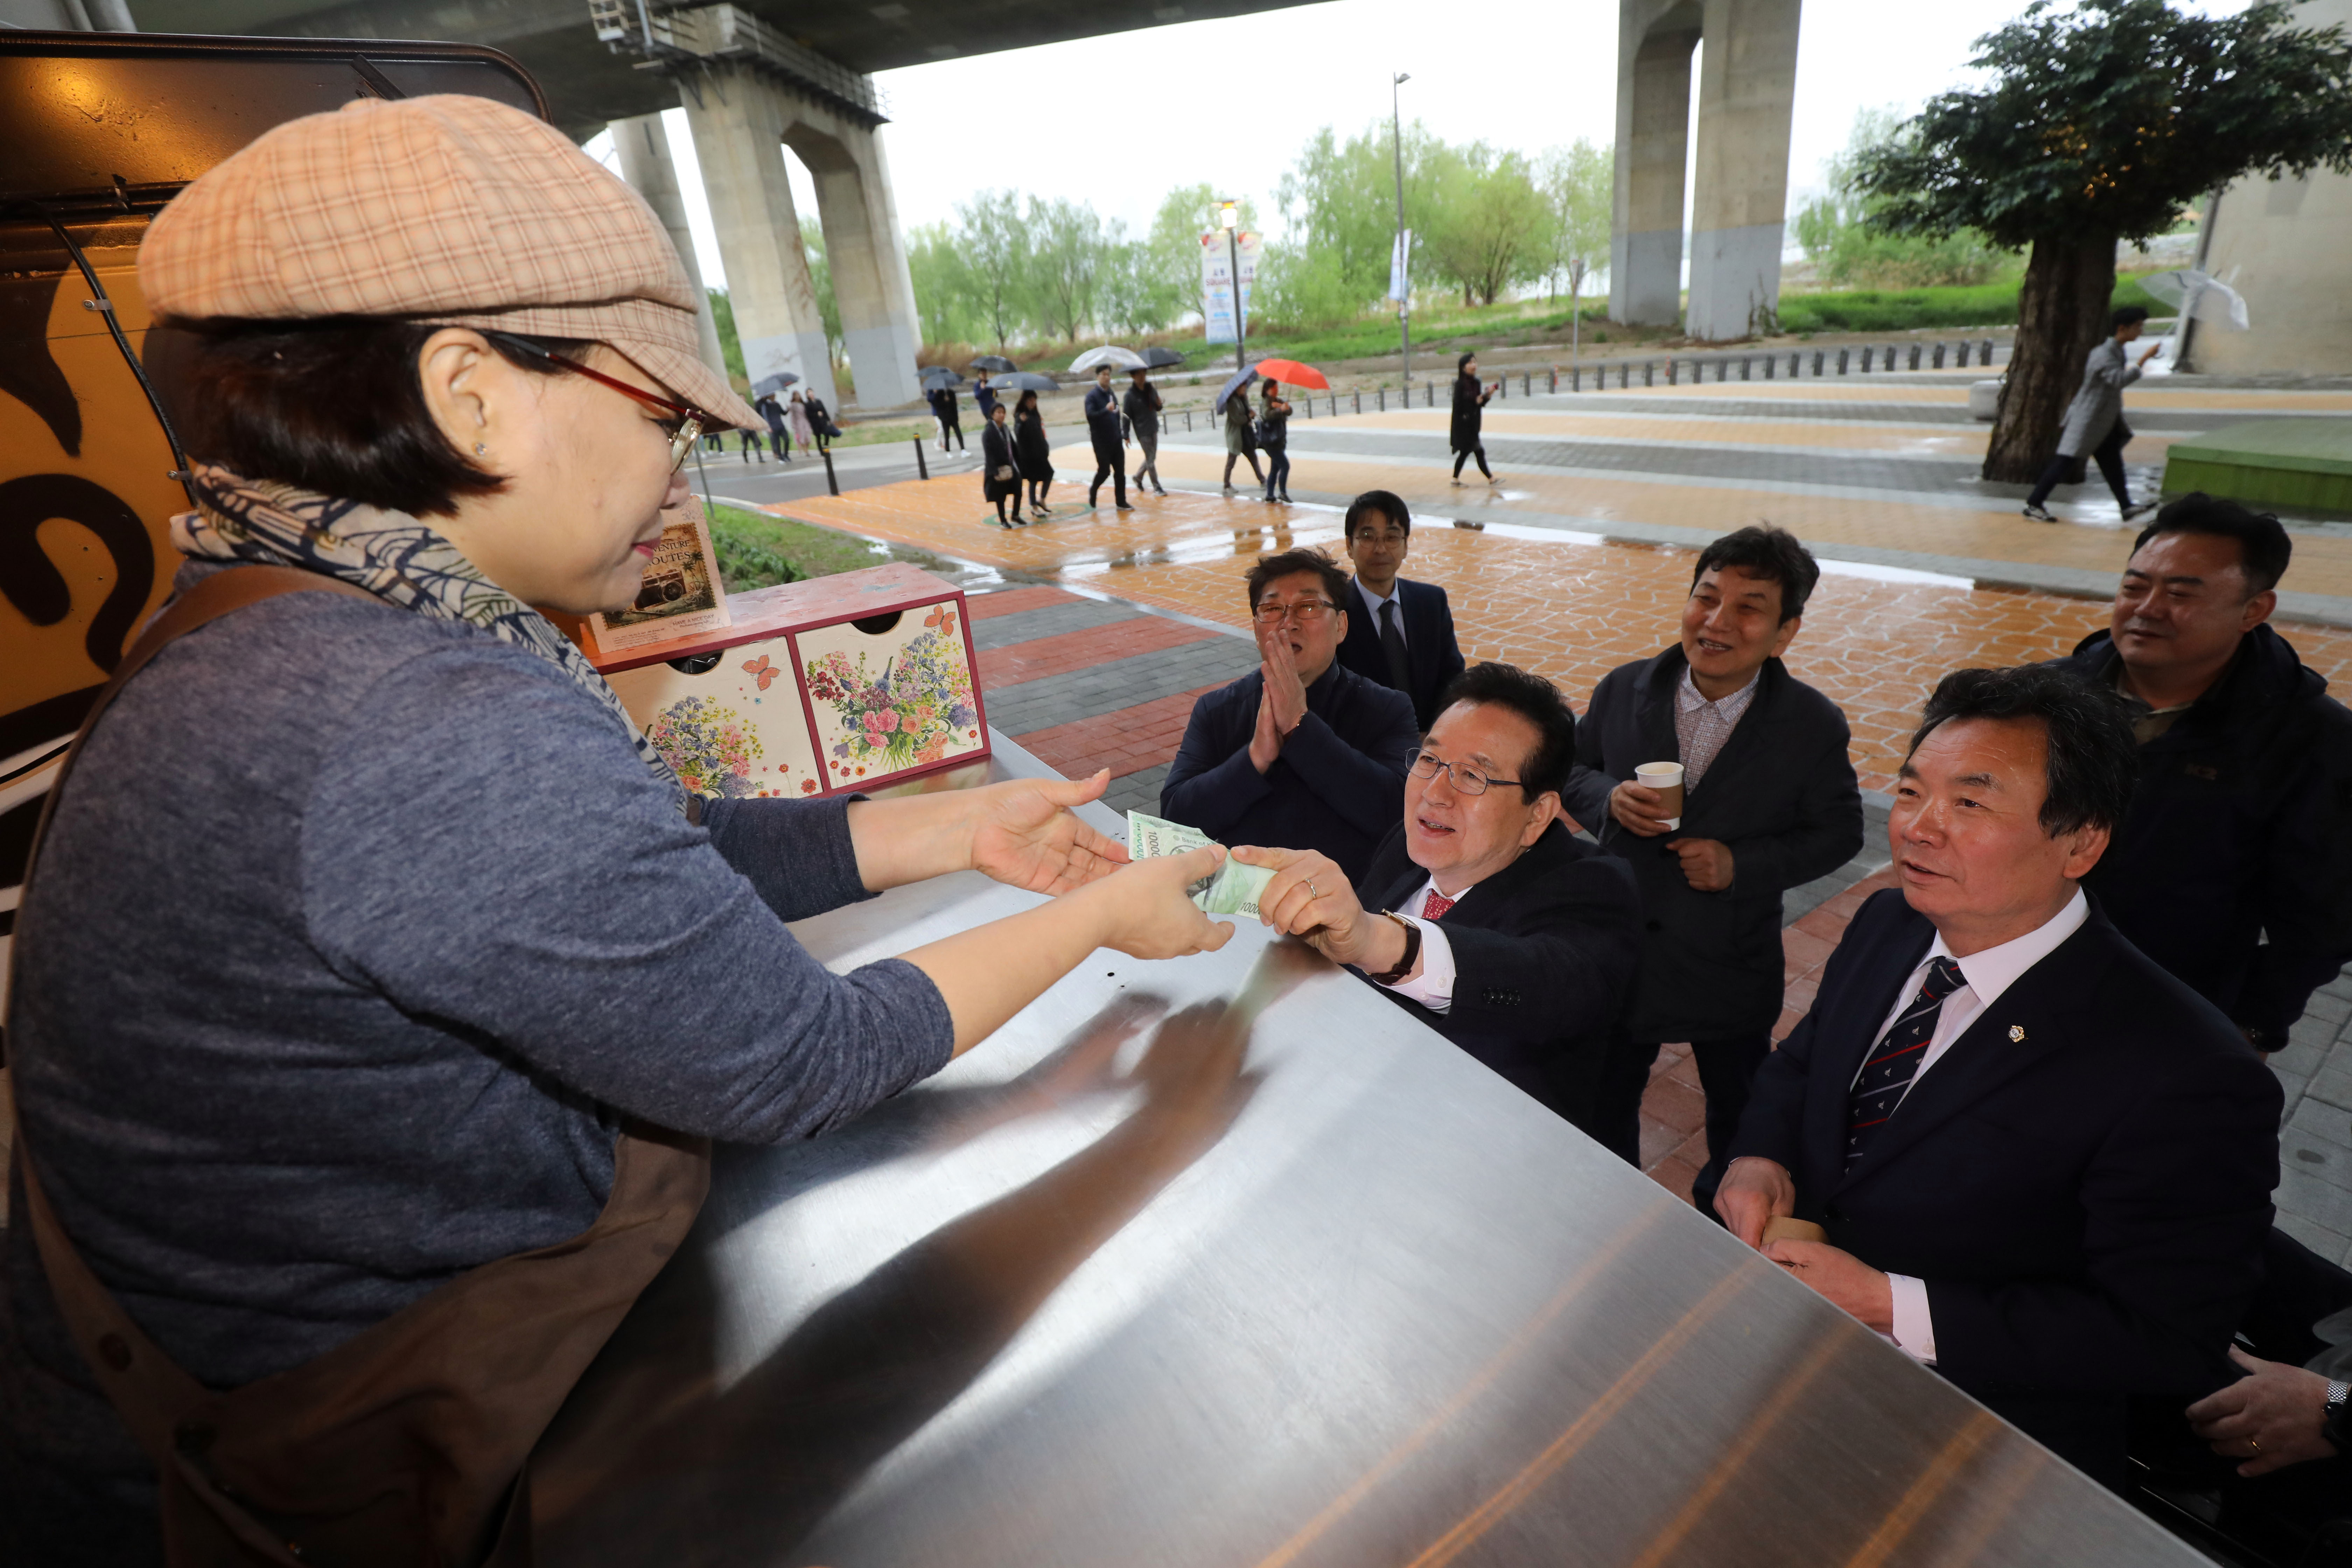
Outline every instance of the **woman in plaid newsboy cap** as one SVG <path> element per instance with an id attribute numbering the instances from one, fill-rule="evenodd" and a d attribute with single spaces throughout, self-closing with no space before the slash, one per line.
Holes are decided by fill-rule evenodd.
<path id="1" fill-rule="evenodd" d="M 1105 783 L 1022 782 L 884 802 L 695 798 L 543 609 L 582 615 L 629 605 L 698 431 L 759 421 L 698 353 L 693 287 L 649 208 L 551 127 L 486 99 L 368 100 L 278 127 L 189 184 L 148 231 L 139 280 L 160 322 L 148 353 L 184 431 L 195 509 L 175 519 L 176 595 L 122 660 L 54 792 L 16 924 L 6 1036 L 18 1126 L 0 1319 L 0 1498 L 13 1563 L 517 1563 L 529 1557 L 528 1454 L 583 1368 L 688 1227 L 707 1187 L 709 1140 L 782 1142 L 837 1126 L 980 1041 L 1098 946 L 1151 958 L 1218 947 L 1229 934 L 1185 897 L 1221 851 L 1138 864 L 1070 814 Z M 798 946 L 784 921 L 965 868 L 1055 898 L 1013 917 L 836 975 Z"/>

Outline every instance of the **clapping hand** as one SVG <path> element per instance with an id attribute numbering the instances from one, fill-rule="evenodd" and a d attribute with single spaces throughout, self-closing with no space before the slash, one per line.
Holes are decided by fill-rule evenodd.
<path id="1" fill-rule="evenodd" d="M 1303 721 L 1307 710 L 1307 689 L 1297 668 L 1296 652 L 1290 646 L 1286 622 L 1269 627 L 1260 623 L 1255 629 L 1261 655 L 1265 690 L 1278 732 L 1286 737 Z"/>

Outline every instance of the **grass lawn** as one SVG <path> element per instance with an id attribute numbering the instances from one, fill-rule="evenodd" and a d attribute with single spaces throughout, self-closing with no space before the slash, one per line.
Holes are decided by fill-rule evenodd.
<path id="1" fill-rule="evenodd" d="M 709 510 L 712 534 L 725 587 L 731 593 L 876 566 L 896 557 L 866 541 L 805 523 L 722 504 L 714 504 Z"/>
<path id="2" fill-rule="evenodd" d="M 1795 334 L 1823 331 L 1896 331 L 1943 327 L 1962 328 L 2016 323 L 2022 281 L 2013 279 L 1984 285 L 1894 290 L 1854 289 L 1782 295 L 1779 318 L 1784 332 Z M 2135 279 L 2120 279 L 2111 299 L 2111 309 L 2137 304 L 2158 315 L 2171 315 L 2172 308 L 2148 295 Z"/>

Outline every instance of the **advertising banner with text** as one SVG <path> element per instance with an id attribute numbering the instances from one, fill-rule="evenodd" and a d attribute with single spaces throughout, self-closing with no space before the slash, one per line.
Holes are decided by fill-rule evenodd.
<path id="1" fill-rule="evenodd" d="M 1240 340 L 1234 313 L 1233 249 L 1238 250 L 1241 324 L 1246 326 L 1262 240 L 1260 234 L 1244 231 L 1235 232 L 1230 247 L 1226 231 L 1217 230 L 1202 235 L 1202 310 L 1208 343 L 1232 343 Z"/>

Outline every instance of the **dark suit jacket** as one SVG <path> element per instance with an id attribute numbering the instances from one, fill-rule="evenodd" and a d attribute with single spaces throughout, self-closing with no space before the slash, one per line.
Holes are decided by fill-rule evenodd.
<path id="1" fill-rule="evenodd" d="M 1419 746 L 1410 705 L 1403 696 L 1355 675 L 1336 662 L 1307 689 L 1308 713 L 1265 775 L 1258 773 L 1247 756 L 1264 685 L 1262 669 L 1198 698 L 1160 796 L 1160 816 L 1195 827 L 1222 843 L 1320 850 L 1354 879 L 1360 877 L 1377 843 L 1402 820 L 1403 780 Z"/>
<path id="2" fill-rule="evenodd" d="M 1440 920 L 1457 968 L 1452 1006 L 1442 1016 L 1381 986 L 1388 998 L 1561 1116 L 1589 1131 L 1605 1051 L 1631 985 L 1637 956 L 1638 903 L 1630 874 L 1622 863 L 1578 839 L 1557 820 L 1517 862 L 1467 891 Z M 1400 908 L 1424 881 L 1428 872 L 1409 859 L 1402 821 L 1382 840 L 1355 890 L 1367 910 Z"/>
<path id="3" fill-rule="evenodd" d="M 1613 670 L 1601 681 L 1577 730 L 1576 763 L 1562 800 L 1570 816 L 1632 866 L 1643 901 L 1646 942 L 1628 1030 L 1638 1042 L 1706 1040 L 1769 1031 L 1780 1016 L 1784 986 L 1781 928 L 1783 890 L 1833 871 L 1861 849 L 1864 820 L 1845 719 L 1835 704 L 1771 658 L 1759 673 L 1759 689 L 1696 789 L 1687 791 L 1681 831 L 1646 839 L 1625 831 L 1607 810 L 1608 795 L 1644 763 L 1680 760 L 1675 705 L 1687 660 L 1679 646 Z M 1733 853 L 1735 879 L 1728 890 L 1704 894 L 1692 889 L 1667 841 L 1685 836 L 1721 840 Z"/>
<path id="4" fill-rule="evenodd" d="M 1399 578 L 1396 593 L 1407 652 L 1410 698 L 1419 729 L 1425 732 L 1433 722 L 1444 689 L 1466 668 L 1457 642 L 1446 593 L 1442 586 Z M 1391 685 L 1390 671 L 1376 620 L 1352 580 L 1342 606 L 1349 614 L 1348 630 L 1337 655 L 1339 662 L 1356 673 L 1382 685 Z"/>
<path id="5" fill-rule="evenodd" d="M 2258 1284 L 2274 1184 L 2281 1087 L 2225 1017 L 2126 942 L 2094 903 L 2086 924 L 2001 994 L 1918 1081 L 1851 1175 L 1843 1170 L 1850 1084 L 1935 931 L 1895 889 L 1865 902 L 1828 963 L 1813 1011 L 1760 1068 L 1731 1154 L 1769 1156 L 1793 1173 L 1799 1216 L 1825 1226 L 1830 1241 L 1875 1268 L 1926 1281 L 1941 1374 L 2095 1477 L 2120 1489 L 2124 1478 L 2126 1397 L 2153 1394 L 2184 1405 L 2236 1377 L 2224 1352 Z"/>

